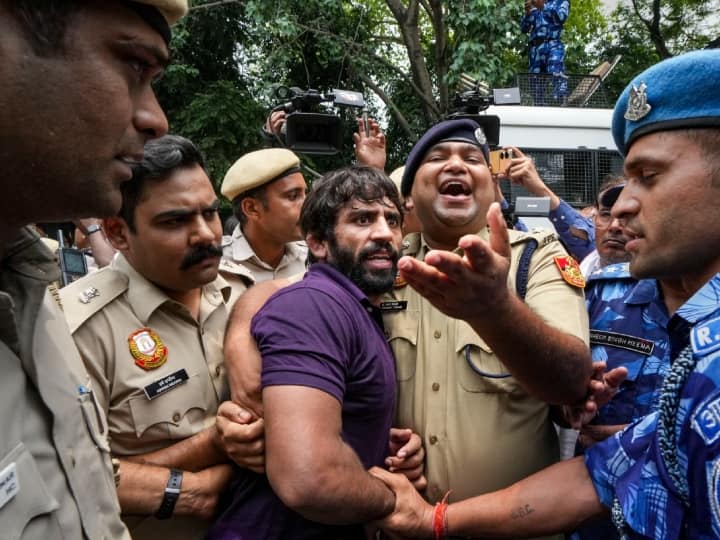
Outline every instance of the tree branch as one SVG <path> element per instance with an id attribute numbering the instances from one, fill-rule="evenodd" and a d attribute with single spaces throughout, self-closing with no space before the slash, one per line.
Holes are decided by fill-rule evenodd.
<path id="1" fill-rule="evenodd" d="M 356 73 L 365 84 L 372 89 L 375 94 L 381 99 L 392 112 L 398 123 L 409 138 L 413 142 L 417 140 L 417 136 L 413 132 L 408 121 L 394 102 L 370 77 L 363 73 L 356 71 Z"/>

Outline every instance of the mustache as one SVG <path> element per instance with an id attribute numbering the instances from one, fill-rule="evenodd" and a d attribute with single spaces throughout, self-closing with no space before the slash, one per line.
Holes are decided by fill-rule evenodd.
<path id="1" fill-rule="evenodd" d="M 194 265 L 208 258 L 215 257 L 221 257 L 223 253 L 221 246 L 211 244 L 195 247 L 194 249 L 186 254 L 181 263 L 180 270 L 185 270 Z"/>
<path id="2" fill-rule="evenodd" d="M 364 247 L 358 254 L 358 258 L 360 261 L 365 260 L 379 252 L 383 251 L 387 253 L 394 262 L 397 262 L 399 259 L 399 251 L 394 248 L 390 243 L 386 243 L 382 245 L 374 242 L 371 242 L 368 246 Z"/>

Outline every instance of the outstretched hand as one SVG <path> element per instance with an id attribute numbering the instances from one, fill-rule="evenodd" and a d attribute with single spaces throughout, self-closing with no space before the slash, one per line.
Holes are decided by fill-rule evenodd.
<path id="1" fill-rule="evenodd" d="M 368 121 L 369 134 L 365 130 L 363 118 L 358 118 L 357 123 L 357 130 L 353 135 L 353 139 L 355 147 L 355 155 L 358 163 L 384 170 L 386 162 L 386 138 L 379 125 L 376 120 L 369 118 Z"/>
<path id="2" fill-rule="evenodd" d="M 459 239 L 458 245 L 464 252 L 463 256 L 447 251 L 430 251 L 422 262 L 410 257 L 401 258 L 398 265 L 402 277 L 423 296 L 442 312 L 451 317 L 468 321 L 489 316 L 506 305 L 512 295 L 507 286 L 507 280 L 510 264 L 510 246 L 507 228 L 498 203 L 493 203 L 487 213 L 487 222 L 490 228 L 489 240 L 485 241 L 476 235 L 467 235 Z"/>

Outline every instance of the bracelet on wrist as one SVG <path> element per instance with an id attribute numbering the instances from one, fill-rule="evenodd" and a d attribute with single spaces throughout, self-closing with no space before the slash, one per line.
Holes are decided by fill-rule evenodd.
<path id="1" fill-rule="evenodd" d="M 433 534 L 435 540 L 444 540 L 448 538 L 448 530 L 447 509 L 448 505 L 447 500 L 451 492 L 449 490 L 444 496 L 441 501 L 436 504 L 433 513 Z"/>

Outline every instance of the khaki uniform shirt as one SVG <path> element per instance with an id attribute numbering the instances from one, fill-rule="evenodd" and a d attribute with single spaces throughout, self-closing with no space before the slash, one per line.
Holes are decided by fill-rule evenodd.
<path id="1" fill-rule="evenodd" d="M 18 539 L 129 539 L 128 531 L 121 520 L 106 437 L 107 424 L 103 413 L 94 399 L 89 379 L 70 336 L 67 325 L 55 299 L 47 291 L 48 282 L 59 279 L 59 269 L 52 255 L 34 233 L 25 228 L 14 243 L 7 246 L 0 264 L 0 538 L 11 540 Z"/>
<path id="2" fill-rule="evenodd" d="M 286 244 L 285 254 L 276 268 L 274 268 L 260 259 L 253 250 L 238 225 L 230 236 L 223 236 L 223 256 L 219 270 L 232 287 L 232 296 L 230 304 L 234 304 L 236 298 L 249 287 L 256 283 L 281 278 L 287 278 L 297 274 L 305 274 L 308 249 L 306 243 L 301 241 Z"/>
<path id="3" fill-rule="evenodd" d="M 496 378 L 492 376 L 507 374 L 507 369 L 477 333 L 466 322 L 448 317 L 434 307 L 411 287 L 397 286 L 390 295 L 392 300 L 407 301 L 407 307 L 396 311 L 384 310 L 384 323 L 396 360 L 398 388 L 396 426 L 413 428 L 423 439 L 426 452 L 426 474 L 429 484 L 427 494 L 432 503 L 439 500 L 447 490 L 452 490 L 452 500 L 457 501 L 505 487 L 559 460 L 556 431 L 548 416 L 549 406 L 529 396 L 513 377 Z M 514 291 L 518 261 L 528 239 L 533 236 L 540 243 L 531 260 L 526 298 L 525 302 L 549 324 L 588 342 L 588 323 L 582 290 L 565 283 L 552 257 L 567 255 L 552 233 L 524 234 L 509 230 L 512 249 L 512 261 L 507 285 Z M 405 238 L 405 254 L 422 260 L 429 249 L 418 233 Z M 479 236 L 488 237 L 484 230 Z"/>
<path id="4" fill-rule="evenodd" d="M 174 301 L 132 268 L 122 255 L 118 254 L 111 265 L 85 277 L 62 289 L 61 294 L 71 332 L 89 372 L 101 406 L 108 416 L 110 447 L 115 456 L 130 456 L 158 450 L 191 436 L 214 424 L 218 405 L 230 396 L 223 361 L 223 337 L 228 315 L 225 303 L 230 293 L 230 288 L 222 277 L 203 287 L 199 320 L 195 320 L 184 306 Z M 209 524 L 196 519 L 177 517 L 162 521 L 150 517 L 124 516 L 134 538 L 193 538 L 203 538 Z"/>

